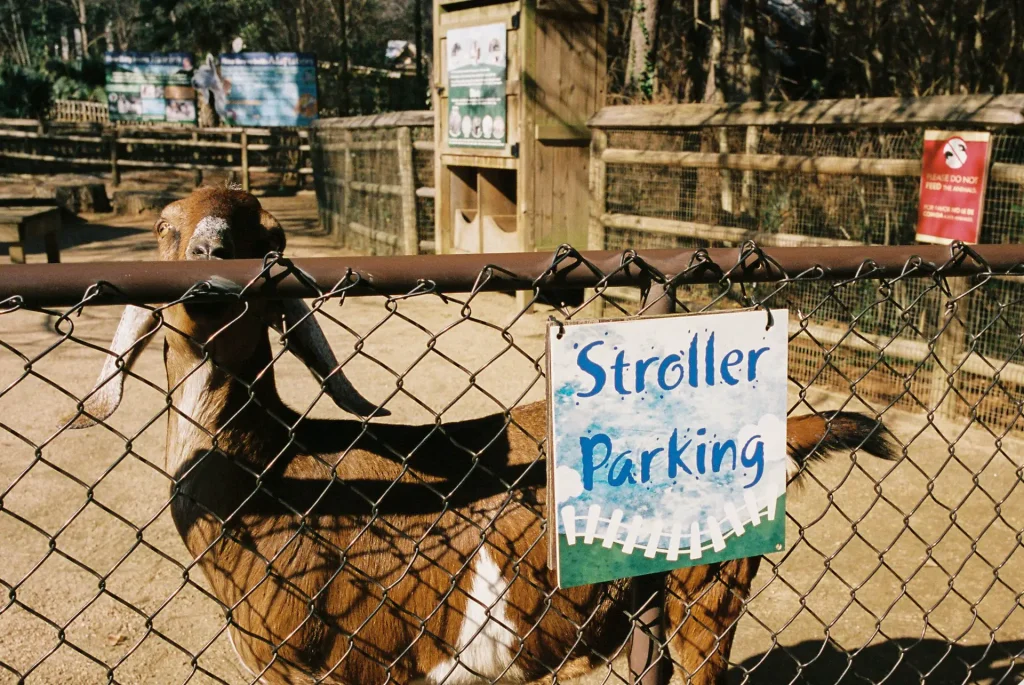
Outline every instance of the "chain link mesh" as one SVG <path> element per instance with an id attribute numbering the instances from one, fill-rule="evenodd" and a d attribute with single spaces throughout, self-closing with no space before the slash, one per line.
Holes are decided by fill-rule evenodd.
<path id="1" fill-rule="evenodd" d="M 621 268 L 644 272 L 651 287 L 631 300 L 608 299 L 607 274 L 597 273 L 581 307 L 566 305 L 546 286 L 551 273 L 582 255 L 562 247 L 547 274 L 537 274 L 531 307 L 518 311 L 507 295 L 483 291 L 505 271 L 496 263 L 457 293 L 439 292 L 426 272 L 420 285 L 402 296 L 349 296 L 361 275 L 352 271 L 310 303 L 347 376 L 393 413 L 322 428 L 339 414 L 288 350 L 291 332 L 279 333 L 260 381 L 244 380 L 219 362 L 215 341 L 237 336 L 246 318 L 240 313 L 207 341 L 194 340 L 203 363 L 181 373 L 171 389 L 155 351 L 119 367 L 127 377 L 125 406 L 92 430 L 70 431 L 61 416 L 81 412 L 121 310 L 102 305 L 103 283 L 66 311 L 35 309 L 9 297 L 0 316 L 0 587 L 0 682 L 285 682 L 293 666 L 318 682 L 409 683 L 427 675 L 413 654 L 441 663 L 426 682 L 517 682 L 528 674 L 563 683 L 629 682 L 624 661 L 631 615 L 625 581 L 593 589 L 584 601 L 557 592 L 536 557 L 546 546 L 542 497 L 546 435 L 527 429 L 529 405 L 544 396 L 544 328 L 550 319 L 641 316 L 670 296 L 682 312 L 764 305 L 791 309 L 790 411 L 794 414 L 842 408 L 881 417 L 899 443 L 902 459 L 888 464 L 854 452 L 814 466 L 790 497 L 786 551 L 766 556 L 758 569 L 730 562 L 675 573 L 667 586 L 666 629 L 676 681 L 766 683 L 1014 683 L 1024 654 L 1021 478 L 1021 278 L 1016 271 L 946 279 L 948 269 L 910 260 L 897 278 L 881 279 L 870 261 L 849 281 L 827 280 L 820 268 L 759 284 L 733 283 L 734 264 L 715 264 L 701 251 L 682 275 L 661 275 L 634 252 L 624 252 Z M 218 368 L 245 400 L 247 417 L 285 436 L 259 463 L 222 452 L 236 437 L 233 427 L 200 432 L 213 444 L 177 467 L 164 458 L 165 421 L 186 415 L 190 378 Z M 249 672 L 235 656 L 230 632 L 242 625 L 264 586 L 279 588 L 268 606 L 299 613 L 295 629 L 263 643 L 264 668 Z M 195 496 L 188 473 L 227 455 L 233 471 L 210 486 L 236 493 L 238 506 L 202 513 L 207 538 L 186 548 L 178 534 L 181 499 Z M 265 275 L 297 272 L 287 259 L 273 257 L 251 283 L 232 293 L 205 283 L 152 310 L 159 322 L 151 338 L 189 339 L 169 315 L 177 306 L 219 299 L 248 312 L 261 301 L 242 299 Z M 473 650 L 470 616 L 505 621 L 509 666 L 471 676 L 487 660 Z M 226 592 L 211 569 L 229 567 L 231 545 L 257 551 L 244 592 Z M 313 581 L 289 573 L 289 564 L 304 553 L 320 559 Z M 478 583 L 484 554 L 500 569 L 504 590 Z M 491 445 L 516 434 L 515 464 L 494 460 Z M 688 273 L 710 268 L 723 274 L 717 285 L 686 285 Z M 309 652 L 295 646 L 320 643 L 309 636 L 335 636 L 341 649 Z M 292 410 L 267 401 L 261 385 L 269 380 Z M 740 257 L 771 260 L 771 253 L 748 244 Z M 384 615 L 402 616 L 402 630 L 384 631 Z M 977 257 L 967 248 L 955 248 L 950 264 Z M 327 529 L 342 518 L 353 533 L 346 538 Z M 366 444 L 388 459 L 368 467 Z M 591 673 L 581 675 L 577 657 L 591 658 Z M 299 475 L 295 454 L 312 455 Z M 299 445 L 314 434 L 322 443 Z"/>

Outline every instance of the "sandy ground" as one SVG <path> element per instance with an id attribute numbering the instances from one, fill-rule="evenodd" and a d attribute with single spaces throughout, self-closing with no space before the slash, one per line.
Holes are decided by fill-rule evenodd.
<path id="1" fill-rule="evenodd" d="M 846 457 L 816 466 L 806 486 L 790 496 L 787 550 L 768 558 L 754 584 L 754 597 L 738 628 L 731 682 L 1010 683 L 1010 657 L 1024 651 L 1024 552 L 1020 550 L 1024 518 L 1021 443 L 1011 439 L 998 440 L 980 428 L 930 424 L 925 416 L 891 411 L 885 417 L 909 456 L 896 465 Z M 19 311 L 0 316 L 0 580 L 0 684 L 16 683 L 20 672 L 28 683 L 248 683 L 225 637 L 223 611 L 200 591 L 202 579 L 186 582 L 188 558 L 166 511 L 169 481 L 159 468 L 163 463 L 163 370 L 156 345 L 143 354 L 135 370 L 153 385 L 131 379 L 113 425 L 132 440 L 129 453 L 123 440 L 102 428 L 56 434 L 57 422 L 76 405 L 62 390 L 81 396 L 90 388 L 104 355 L 84 344 L 57 343 L 52 317 Z M 422 422 L 485 415 L 517 400 L 541 399 L 544 385 L 532 362 L 543 349 L 544 309 L 523 317 L 510 329 L 519 350 L 510 349 L 488 322 L 504 326 L 516 314 L 512 298 L 492 293 L 472 301 L 472 321 L 464 318 L 461 303 L 428 296 L 402 301 L 397 310 L 427 331 L 389 314 L 378 299 L 351 300 L 332 312 L 359 333 L 369 332 L 366 353 L 406 375 L 405 389 L 428 404 L 429 410 L 400 395 L 390 405 L 393 421 Z M 90 223 L 69 226 L 65 232 L 64 261 L 152 259 L 151 218 L 89 217 Z M 263 200 L 287 228 L 292 256 L 335 254 L 320 233 L 312 194 Z M 278 363 L 278 387 L 291 406 L 306 407 L 316 384 L 298 362 L 287 356 Z M 95 307 L 73 321 L 78 340 L 105 348 L 121 309 Z M 349 377 L 374 400 L 383 398 L 395 385 L 373 362 L 359 361 L 350 370 Z M 807 398 L 819 410 L 837 406 L 844 397 L 812 387 Z M 325 329 L 336 350 L 351 349 L 352 336 L 325 320 Z M 337 409 L 321 400 L 313 415 L 341 416 Z M 605 670 L 586 682 L 622 682 Z M 435 352 L 427 353 L 430 333 L 441 333 Z M 453 368 L 437 351 L 458 359 L 464 369 Z M 465 391 L 472 372 L 480 389 Z"/>

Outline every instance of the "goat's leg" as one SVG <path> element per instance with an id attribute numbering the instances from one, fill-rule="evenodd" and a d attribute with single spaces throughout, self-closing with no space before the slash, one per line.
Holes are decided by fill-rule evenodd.
<path id="1" fill-rule="evenodd" d="M 676 672 L 680 670 L 685 682 L 695 685 L 713 685 L 724 681 L 736 624 L 742 612 L 760 562 L 760 556 L 704 566 L 680 569 L 669 574 L 666 580 L 665 612 Z"/>

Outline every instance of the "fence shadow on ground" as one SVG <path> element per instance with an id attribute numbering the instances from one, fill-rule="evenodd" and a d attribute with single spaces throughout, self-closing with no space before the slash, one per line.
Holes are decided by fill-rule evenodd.
<path id="1" fill-rule="evenodd" d="M 730 670 L 727 681 L 730 685 L 742 683 L 750 685 L 780 685 L 784 683 L 828 683 L 834 685 L 847 685 L 855 683 L 914 683 L 925 682 L 931 685 L 1015 685 L 1024 681 L 1024 640 L 972 645 L 960 645 L 936 639 L 901 638 L 869 646 L 859 652 L 845 651 L 828 640 L 810 640 L 755 655 Z"/>

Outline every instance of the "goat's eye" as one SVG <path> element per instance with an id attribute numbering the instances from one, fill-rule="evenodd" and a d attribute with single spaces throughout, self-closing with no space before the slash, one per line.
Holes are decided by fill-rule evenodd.
<path id="1" fill-rule="evenodd" d="M 172 227 L 168 222 L 160 220 L 157 226 L 157 231 L 159 235 L 163 235 L 169 231 Z"/>

